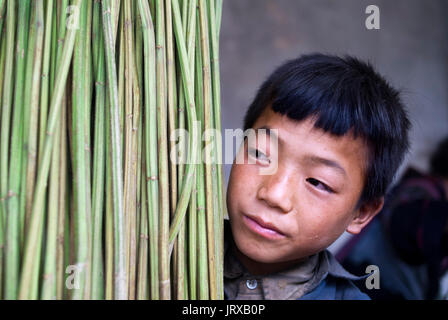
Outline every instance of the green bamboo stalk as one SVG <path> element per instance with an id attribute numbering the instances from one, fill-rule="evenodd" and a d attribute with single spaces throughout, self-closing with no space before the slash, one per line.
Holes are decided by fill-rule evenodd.
<path id="1" fill-rule="evenodd" d="M 116 243 L 114 240 L 114 215 L 115 215 L 113 199 L 113 187 L 112 189 L 113 182 L 111 178 L 112 176 L 112 150 L 111 145 L 112 137 L 110 112 L 106 112 L 106 151 L 107 155 L 106 168 L 107 173 L 106 178 L 106 248 L 105 252 L 106 256 L 106 269 L 105 298 L 111 301 L 114 297 L 114 292 L 115 288 L 114 284 L 115 280 L 114 271 L 115 259 L 117 259 L 114 254 L 114 250 Z M 115 44 L 117 40 L 117 35 L 119 23 L 120 4 L 121 0 L 113 0 L 111 3 L 111 15 L 112 19 L 111 22 L 112 34 L 111 39 L 113 48 L 115 48 Z M 110 97 L 109 99 L 109 93 L 106 98 L 106 110 L 111 110 Z"/>
<path id="2" fill-rule="evenodd" d="M 51 58 L 57 56 L 57 54 L 54 37 L 57 33 L 57 26 L 55 22 L 53 25 L 53 14 L 55 5 L 50 2 L 47 2 L 46 9 L 45 23 L 44 40 L 44 48 L 42 66 L 41 85 L 40 108 L 39 116 L 40 116 L 38 129 L 39 133 L 38 138 L 38 162 L 42 161 L 41 160 L 46 128 L 48 109 L 49 96 L 51 95 L 50 88 L 52 88 L 50 81 L 53 76 L 51 73 L 51 62 Z M 53 60 L 53 65 L 56 63 Z"/>
<path id="3" fill-rule="evenodd" d="M 56 299 L 60 300 L 64 298 L 65 282 L 65 266 L 67 253 L 65 249 L 65 245 L 68 240 L 68 236 L 66 233 L 66 215 L 68 211 L 66 190 L 68 190 L 67 186 L 68 182 L 67 175 L 67 159 L 68 161 L 67 148 L 67 92 L 63 96 L 61 104 L 60 133 L 61 136 L 60 141 L 60 174 L 58 208 L 56 260 Z M 63 48 L 63 40 L 66 34 L 66 27 L 67 19 L 66 14 L 69 0 L 61 0 L 56 3 L 55 9 L 55 17 L 54 21 L 56 25 L 54 34 L 52 38 L 52 48 L 50 74 L 50 96 L 52 96 L 56 74 L 56 70 L 58 70 L 60 65 Z M 40 122 L 41 132 L 45 133 L 42 127 L 46 130 L 47 116 L 40 118 L 45 119 L 45 123 Z M 39 146 L 39 153 L 43 149 L 45 134 Z M 42 160 L 40 156 L 39 164 Z M 56 54 L 53 53 L 56 49 Z"/>
<path id="4" fill-rule="evenodd" d="M 194 178 L 194 183 L 190 201 L 191 201 L 188 224 L 189 226 L 189 234 L 188 238 L 189 242 L 188 248 L 189 262 L 189 277 L 190 299 L 197 299 L 197 272 L 198 274 L 197 265 L 197 247 L 198 243 L 197 238 L 197 196 L 198 192 L 196 183 L 198 171 L 198 167 L 196 167 Z M 191 78 L 192 83 L 195 83 L 195 56 L 196 22 L 197 0 L 193 0 L 189 2 L 189 14 L 187 30 L 187 45 L 190 64 L 191 75 L 192 79 Z M 197 158 L 194 162 L 196 165 L 200 160 L 200 150 Z M 200 129 L 198 135 L 198 141 L 200 141 L 202 129 Z M 197 111 L 198 120 L 201 121 L 201 119 Z"/>
<path id="5" fill-rule="evenodd" d="M 166 34 L 166 61 L 167 83 L 167 93 L 168 123 L 169 147 L 168 153 L 170 156 L 169 166 L 170 206 L 171 218 L 173 217 L 175 209 L 177 205 L 177 192 L 178 188 L 177 165 L 171 158 L 176 150 L 176 144 L 175 140 L 170 138 L 175 129 L 176 131 L 176 108 L 175 101 L 176 89 L 174 80 L 176 75 L 175 64 L 174 43 L 172 25 L 171 1 L 166 1 L 165 6 Z M 179 237 L 175 245 L 172 263 L 172 295 L 174 299 L 183 299 L 183 260 L 183 255 L 182 255 L 184 243 L 182 243 L 182 238 Z M 181 177 L 179 177 L 179 184 L 181 184 Z"/>
<path id="6" fill-rule="evenodd" d="M 141 192 L 142 184 L 142 173 L 143 137 L 143 116 L 142 107 L 144 104 L 143 93 L 143 37 L 141 17 L 140 16 L 137 2 L 135 0 L 133 10 L 136 16 L 135 41 L 135 59 L 134 68 L 135 66 L 134 74 L 136 74 L 135 89 L 138 89 L 138 103 L 134 103 L 134 115 L 138 112 L 137 146 L 137 219 L 137 226 L 136 230 L 141 230 L 141 207 L 142 205 L 141 200 L 142 190 Z M 137 250 L 139 250 L 139 243 L 137 243 Z M 134 121 L 137 118 L 134 116 Z"/>
<path id="7" fill-rule="evenodd" d="M 120 134 L 121 144 L 122 150 L 125 150 L 125 133 L 124 135 L 125 129 L 125 69 L 125 48 L 124 25 L 122 16 L 120 16 L 119 23 L 119 30 L 118 49 L 119 60 L 118 73 L 118 91 L 119 105 L 120 127 Z M 124 171 L 125 155 L 125 151 L 122 155 L 122 159 L 123 169 Z M 124 212 L 126 218 L 126 209 Z"/>
<path id="8" fill-rule="evenodd" d="M 5 267 L 5 299 L 15 299 L 17 296 L 17 290 L 19 277 L 20 231 L 19 206 L 20 180 L 22 165 L 23 133 L 22 122 L 23 114 L 22 110 L 24 73 L 25 69 L 25 54 L 27 43 L 27 29 L 30 7 L 30 2 L 20 2 L 18 11 L 19 22 L 17 26 L 17 44 L 15 52 L 16 71 L 14 89 L 14 108 L 12 130 L 9 178 L 9 197 L 7 205 L 8 212 L 6 228 L 6 242 L 5 253 L 8 258 Z"/>
<path id="9" fill-rule="evenodd" d="M 199 287 L 198 290 L 198 298 L 204 300 L 209 298 L 208 273 L 208 264 L 206 222 L 205 207 L 204 173 L 204 165 L 202 162 L 202 147 L 198 151 L 198 158 L 201 160 L 198 165 L 197 180 L 196 182 L 198 191 L 197 198 L 197 220 L 198 244 L 197 248 L 198 252 L 198 279 L 197 283 Z M 195 80 L 196 88 L 197 114 L 201 124 L 201 128 L 200 132 L 203 132 L 204 118 L 202 70 L 202 55 L 201 50 L 197 50 L 196 55 L 196 61 L 195 68 L 196 76 Z M 200 31 L 197 27 L 196 47 L 200 47 Z M 197 24 L 199 24 L 199 14 L 197 17 Z"/>
<path id="10" fill-rule="evenodd" d="M 126 299 L 128 295 L 126 284 L 127 274 L 125 260 L 126 253 L 124 232 L 125 228 L 125 223 L 123 209 L 123 201 L 122 197 L 123 191 L 121 152 L 119 115 L 119 111 L 117 89 L 117 75 L 115 67 L 115 50 L 114 45 L 112 17 L 110 8 L 111 4 L 111 0 L 102 0 L 103 16 L 103 25 L 106 56 L 106 60 L 108 83 L 108 88 L 110 107 L 110 118 L 112 162 L 112 185 L 114 206 L 113 204 L 114 216 L 115 252 L 114 257 L 115 273 L 114 290 L 116 299 Z"/>
<path id="11" fill-rule="evenodd" d="M 159 203 L 160 207 L 159 220 L 160 227 L 159 242 L 159 266 L 160 288 L 160 298 L 164 300 L 169 300 L 171 296 L 170 290 L 169 245 L 168 237 L 169 235 L 169 222 L 170 218 L 169 205 L 169 183 L 168 160 L 167 125 L 167 98 L 166 75 L 166 58 L 165 35 L 164 2 L 160 0 L 155 0 L 156 20 L 156 72 L 157 76 L 156 87 L 158 132 L 159 164 Z"/>
<path id="12" fill-rule="evenodd" d="M 132 148 L 134 151 L 131 160 L 131 164 L 134 184 L 132 186 L 132 192 L 134 200 L 134 215 L 131 220 L 131 244 L 130 248 L 131 252 L 131 261 L 134 261 L 134 265 L 131 266 L 131 271 L 132 273 L 130 278 L 132 286 L 131 285 L 132 299 L 135 299 L 137 287 L 136 283 L 138 256 L 138 242 L 139 218 L 138 209 L 140 200 L 138 191 L 140 182 L 138 171 L 139 165 L 140 167 L 139 155 L 141 148 L 141 143 L 139 142 L 140 128 L 140 112 L 141 104 L 140 89 L 136 67 L 134 62 L 133 83 L 133 103 L 132 144 Z"/>
<path id="13" fill-rule="evenodd" d="M 91 201 L 92 190 L 91 177 L 91 111 L 93 86 L 92 85 L 95 75 L 92 71 L 92 51 L 91 47 L 92 37 L 92 25 L 93 1 L 87 1 L 87 17 L 85 35 L 85 41 L 83 57 L 85 62 L 84 75 L 85 82 L 84 83 L 86 94 L 83 96 L 85 109 L 84 119 L 85 133 L 84 137 L 85 159 L 86 195 L 85 195 L 87 204 L 86 219 L 87 235 L 87 256 L 86 271 L 85 275 L 86 279 L 86 283 L 84 293 L 84 299 L 91 300 L 92 272 L 92 262 L 93 240 L 92 229 L 93 227 Z"/>
<path id="14" fill-rule="evenodd" d="M 57 229 L 56 266 L 56 300 L 62 300 L 63 298 L 65 283 L 65 240 L 68 238 L 65 231 L 65 225 L 67 206 L 67 197 L 66 193 L 67 189 L 67 162 L 68 158 L 67 151 L 67 112 L 66 107 L 67 95 L 65 94 L 62 100 L 62 109 L 60 123 L 60 155 L 59 159 L 60 163 L 59 166 L 60 170 L 59 177 L 59 193 L 58 206 Z"/>
<path id="15" fill-rule="evenodd" d="M 145 63 L 144 72 L 145 126 L 145 148 L 146 170 L 148 210 L 149 245 L 150 265 L 150 299 L 159 299 L 159 295 L 158 242 L 159 227 L 158 218 L 159 207 L 158 200 L 159 196 L 158 185 L 158 164 L 157 160 L 158 156 L 157 143 L 157 118 L 156 89 L 156 62 L 155 33 L 150 10 L 148 2 L 144 0 L 139 0 L 139 10 L 142 21 L 142 28 L 144 44 L 144 59 Z"/>
<path id="16" fill-rule="evenodd" d="M 196 12 L 196 0 L 191 1 L 184 1 L 182 4 L 182 27 L 183 31 L 186 36 L 186 45 L 190 70 L 194 70 L 194 54 L 195 48 L 194 44 L 196 19 L 195 20 Z M 186 280 L 188 277 L 184 276 L 184 270 L 186 266 L 185 260 L 186 252 L 185 248 L 186 226 L 186 222 L 182 223 L 177 241 L 179 249 L 177 252 L 178 256 L 178 268 L 178 272 L 177 287 L 179 292 L 178 297 L 180 299 L 186 298 L 189 292 L 184 290 Z M 179 127 L 182 128 L 185 126 L 184 121 L 185 120 L 183 108 L 181 109 L 179 120 Z M 183 165 L 181 162 L 179 173 L 179 184 L 182 185 L 184 170 Z M 194 72 L 189 71 L 191 76 L 190 80 L 193 85 L 194 82 Z M 182 95 L 182 102 L 184 102 L 184 98 L 183 91 L 180 91 Z M 193 174 L 192 182 L 195 179 Z M 193 130 L 193 127 L 188 129 Z"/>
<path id="17" fill-rule="evenodd" d="M 125 168 L 124 183 L 124 207 L 127 223 L 127 235 L 128 255 L 127 257 L 128 273 L 129 299 L 134 300 L 136 289 L 135 284 L 137 255 L 136 248 L 136 202 L 137 198 L 136 191 L 136 167 L 134 141 L 135 135 L 133 121 L 134 87 L 134 43 L 133 26 L 131 6 L 131 1 L 124 2 L 124 32 L 125 54 L 125 98 L 124 102 L 125 112 L 125 160 L 124 164 Z"/>
<path id="18" fill-rule="evenodd" d="M 110 6 L 111 12 L 112 22 L 112 38 L 115 45 L 119 24 L 120 11 L 121 7 L 121 0 L 110 0 L 112 1 Z"/>
<path id="19" fill-rule="evenodd" d="M 26 94 L 23 99 L 23 145 L 24 151 L 22 154 L 22 165 L 23 169 L 21 173 L 20 211 L 21 238 L 23 246 L 25 232 L 29 223 L 31 213 L 32 199 L 32 194 L 27 193 L 27 173 L 28 151 L 31 109 L 31 94 L 27 94 L 32 91 L 32 77 L 30 76 L 25 77 L 24 91 Z M 28 42 L 26 54 L 26 65 L 25 74 L 29 75 L 32 74 L 33 66 L 34 54 L 36 43 L 36 26 L 33 22 L 35 19 L 35 9 L 36 2 L 31 1 L 31 21 L 29 25 L 29 29 Z"/>
<path id="20" fill-rule="evenodd" d="M 53 141 L 52 135 L 54 134 L 56 123 L 60 109 L 61 103 L 74 46 L 76 35 L 76 29 L 71 28 L 67 33 L 64 43 L 63 53 L 61 57 L 61 64 L 56 77 L 55 86 L 51 100 L 48 120 L 46 141 L 44 145 L 44 150 L 42 158 L 42 162 L 39 166 L 37 181 L 35 191 L 32 214 L 25 247 L 23 266 L 20 283 L 19 298 L 24 299 L 28 298 L 28 288 L 31 286 L 33 265 L 38 259 L 37 251 L 39 232 L 39 226 L 42 222 L 43 212 L 42 208 L 44 199 L 45 185 L 48 178 L 50 159 Z M 81 0 L 75 0 L 74 5 L 79 8 Z"/>
<path id="21" fill-rule="evenodd" d="M 3 299 L 3 259 L 4 237 L 4 231 L 5 225 L 4 227 L 5 218 L 2 211 L 1 204 L 0 207 L 0 299 Z M 5 67 L 6 49 L 6 37 L 2 37 L 1 41 L 0 62 L 0 74 L 4 74 Z M 3 77 L 0 77 L 0 99 L 2 98 L 3 86 Z M 0 120 L 1 118 L 1 104 L 0 102 Z"/>
<path id="22" fill-rule="evenodd" d="M 5 67 L 6 49 L 6 38 L 8 37 L 2 36 L 1 39 L 0 59 L 0 70 L 1 74 L 4 74 Z M 3 95 L 3 90 L 4 78 L 0 76 L 0 100 Z M 3 34 L 5 28 L 2 23 L 0 26 L 0 30 L 1 30 Z M 2 105 L 0 102 L 0 118 L 1 120 L 1 115 Z M 0 212 L 0 218 L 2 218 L 1 215 L 1 209 Z"/>
<path id="23" fill-rule="evenodd" d="M 148 204 L 147 197 L 147 192 L 146 175 L 142 173 L 141 178 L 141 186 L 142 184 L 141 193 L 141 212 L 140 210 L 141 218 L 140 226 L 139 249 L 138 274 L 137 297 L 138 300 L 144 300 L 148 299 L 148 241 L 149 237 L 148 230 L 148 223 L 147 208 Z M 142 169 L 145 173 L 146 162 L 145 157 L 146 156 L 142 155 Z"/>
<path id="24" fill-rule="evenodd" d="M 45 300 L 56 300 L 56 255 L 59 206 L 59 194 L 60 166 L 61 146 L 60 142 L 61 138 L 61 130 L 60 132 L 61 123 L 60 119 L 58 119 L 55 130 L 54 145 L 52 152 L 49 186 L 48 216 L 47 223 L 47 238 L 45 250 L 45 262 L 41 294 L 41 298 Z"/>
<path id="25" fill-rule="evenodd" d="M 15 28 L 15 4 L 13 0 L 8 0 L 7 5 L 7 16 L 6 35 L 7 39 L 4 77 L 2 103 L 0 138 L 0 207 L 2 222 L 4 223 L 7 216 L 6 205 L 6 201 L 8 185 L 8 161 L 9 149 L 10 127 L 10 122 L 11 108 L 13 96 L 13 83 L 14 61 L 14 50 Z M 12 281 L 6 277 L 6 282 Z M 3 235 L 1 235 L 1 241 L 3 242 Z M 18 260 L 13 258 L 12 261 L 16 261 Z M 0 243 L 2 248 L 3 248 L 3 243 Z M 3 226 L 1 232 L 3 234 Z M 5 269 L 9 269 L 7 265 Z"/>
<path id="26" fill-rule="evenodd" d="M 106 223 L 105 230 L 105 239 L 106 243 L 105 248 L 105 300 L 112 300 L 114 296 L 114 217 L 112 193 L 112 182 L 110 177 L 112 176 L 112 157 L 110 144 L 111 139 L 110 120 L 110 114 L 106 111 L 106 156 L 107 154 L 106 163 L 106 190 L 105 219 Z M 106 96 L 106 110 L 110 108 L 109 98 Z"/>
<path id="27" fill-rule="evenodd" d="M 168 116 L 168 128 L 169 136 L 176 129 L 175 116 L 176 109 L 175 100 L 176 91 L 174 79 L 176 74 L 175 65 L 174 44 L 172 26 L 171 2 L 167 0 L 165 13 L 166 15 L 166 53 L 167 61 L 166 59 L 167 69 L 167 94 Z M 169 169 L 170 177 L 170 196 L 171 212 L 174 212 L 174 208 L 176 208 L 177 198 L 177 167 L 175 161 L 170 161 Z M 169 141 L 169 155 L 176 149 L 176 144 L 174 140 L 170 138 Z"/>
<path id="28" fill-rule="evenodd" d="M 189 217 L 188 222 L 188 267 L 189 275 L 188 280 L 189 292 L 189 296 L 191 300 L 197 300 L 197 235 L 197 194 L 198 192 L 197 187 L 197 183 L 195 183 L 192 190 L 189 209 L 188 216 Z M 196 176 L 198 173 L 197 169 L 195 172 L 195 180 L 197 179 Z"/>
<path id="29" fill-rule="evenodd" d="M 56 275 L 57 244 L 60 188 L 59 182 L 60 177 L 61 137 L 61 121 L 59 118 L 56 126 L 55 145 L 53 149 L 51 163 L 49 194 L 49 206 L 47 224 L 47 233 L 44 264 L 44 269 L 41 293 L 41 298 L 47 300 L 52 300 L 56 299 L 57 290 Z M 38 164 L 41 160 L 45 135 L 49 96 L 51 95 L 49 87 L 52 76 L 51 72 L 50 57 L 56 55 L 56 47 L 54 43 L 57 28 L 55 22 L 53 25 L 53 19 L 54 5 L 47 1 L 46 8 L 44 42 L 44 49 L 42 67 L 42 80 L 40 102 L 40 120 L 38 131 L 39 131 L 38 154 Z M 55 63 L 55 58 L 52 62 Z"/>
<path id="30" fill-rule="evenodd" d="M 214 222 L 215 230 L 215 241 L 217 276 L 217 289 L 218 299 L 223 299 L 223 269 L 224 263 L 223 259 L 224 227 L 223 223 L 224 219 L 223 193 L 222 190 L 223 183 L 222 174 L 222 142 L 221 135 L 215 137 L 214 155 L 213 156 L 215 160 L 213 165 L 214 183 L 216 192 L 213 193 L 217 205 L 215 207 L 215 224 Z M 221 102 L 220 82 L 219 59 L 218 26 L 216 9 L 214 1 L 209 1 L 208 12 L 210 30 L 211 56 L 211 63 L 213 103 L 214 127 L 219 134 L 221 134 Z M 221 12 L 221 8 L 218 8 L 218 15 Z"/>
<path id="31" fill-rule="evenodd" d="M 32 82 L 30 98 L 29 128 L 28 135 L 27 152 L 26 183 L 27 201 L 27 207 L 31 210 L 33 198 L 32 197 L 34 191 L 37 165 L 37 145 L 38 129 L 40 89 L 43 45 L 44 35 L 43 24 L 44 26 L 43 0 L 35 1 L 35 22 L 34 20 L 36 36 L 33 61 Z"/>
<path id="32" fill-rule="evenodd" d="M 150 8 L 151 20 L 154 22 L 156 20 L 155 13 L 155 0 L 148 0 Z"/>
<path id="33" fill-rule="evenodd" d="M 93 43 L 94 61 L 94 66 L 96 78 L 95 81 L 95 121 L 94 144 L 92 204 L 93 239 L 92 262 L 92 290 L 91 295 L 92 299 L 97 300 L 104 298 L 103 245 L 102 242 L 103 214 L 105 189 L 104 185 L 106 157 L 106 132 L 105 105 L 106 101 L 105 82 L 105 72 L 104 45 L 101 24 L 101 9 L 100 4 L 97 0 L 94 5 L 93 30 L 97 40 Z"/>
<path id="34" fill-rule="evenodd" d="M 215 217 L 213 202 L 213 190 L 212 167 L 212 163 L 211 152 L 205 151 L 205 177 L 206 188 L 207 226 L 209 262 L 210 288 L 210 299 L 217 299 L 218 295 L 217 288 L 215 250 L 216 245 L 213 237 L 214 233 Z M 207 10 L 206 4 L 204 0 L 199 0 L 199 8 L 201 32 L 201 44 L 203 69 L 204 99 L 204 130 L 207 132 L 213 128 L 212 98 L 211 79 L 210 60 L 208 27 Z"/>
<path id="35" fill-rule="evenodd" d="M 7 1 L 5 0 L 0 0 L 0 28 L 2 27 L 4 19 L 6 9 L 7 5 Z"/>
<path id="36" fill-rule="evenodd" d="M 58 58 L 58 50 L 60 47 L 58 39 L 58 34 L 60 27 L 60 20 L 61 20 L 58 16 L 58 2 L 56 2 L 52 5 L 53 9 L 53 21 L 51 31 L 51 37 L 50 41 L 51 53 L 49 58 L 49 62 L 50 68 L 48 76 L 50 89 L 49 96 L 51 96 L 51 92 L 54 85 L 56 66 Z M 48 112 L 48 104 L 47 106 L 47 110 L 44 117 L 43 112 L 40 114 L 39 125 L 39 150 L 41 150 L 44 142 L 43 142 L 45 135 L 41 136 L 43 130 L 40 123 L 44 124 L 44 128 L 46 128 L 46 124 Z M 44 65 L 45 63 L 45 57 L 44 59 Z M 43 121 L 40 120 L 43 119 Z"/>
<path id="37" fill-rule="evenodd" d="M 221 30 L 222 12 L 223 0 L 216 0 L 216 34 L 219 39 L 220 30 Z"/>
<path id="38" fill-rule="evenodd" d="M 184 88 L 181 71 L 179 73 L 179 97 L 178 120 L 178 128 L 181 130 L 185 129 L 186 126 L 185 121 L 186 121 L 185 108 L 186 103 L 184 92 Z M 187 25 L 190 17 L 188 14 L 188 1 L 186 0 L 182 2 L 182 8 L 181 15 L 183 35 L 184 34 L 186 35 L 189 30 L 187 30 Z M 178 165 L 178 174 L 179 194 L 181 193 L 184 173 L 185 169 L 185 156 Z M 188 54 L 192 51 L 187 39 L 186 45 Z M 181 148 L 185 152 L 187 145 L 187 141 L 182 141 L 183 145 Z M 178 68 L 180 71 L 180 61 L 178 61 Z M 193 1 L 189 2 L 192 4 Z"/>
<path id="39" fill-rule="evenodd" d="M 15 299 L 17 295 L 19 273 L 20 247 L 20 224 L 19 199 L 22 164 L 23 140 L 23 133 L 22 122 L 23 116 L 22 107 L 24 94 L 23 89 L 25 65 L 26 62 L 24 53 L 27 45 L 27 29 L 29 16 L 30 6 L 29 2 L 24 1 L 19 4 L 18 12 L 19 22 L 17 26 L 17 44 L 15 52 L 16 71 L 14 89 L 14 109 L 13 116 L 10 161 L 9 192 L 10 196 L 7 205 L 8 212 L 6 228 L 6 242 L 5 253 L 8 258 L 5 267 L 5 299 Z"/>
<path id="40" fill-rule="evenodd" d="M 70 162 L 66 187 L 67 187 L 67 195 L 66 199 L 67 203 L 67 208 L 65 213 L 64 248 L 64 278 L 65 276 L 65 272 L 73 272 L 72 269 L 75 262 L 75 256 L 76 252 L 75 247 L 75 227 L 74 204 L 75 200 L 72 181 L 73 181 L 73 170 L 70 157 L 69 156 L 73 154 L 73 146 L 72 117 L 73 101 L 72 72 L 69 72 L 67 79 L 63 99 L 61 103 L 65 103 L 65 105 L 61 105 L 66 108 L 65 115 L 66 119 L 65 123 L 68 147 L 66 152 L 68 156 L 66 159 Z M 64 288 L 63 293 L 64 299 L 72 299 L 73 288 L 66 285 L 66 284 L 64 279 Z M 67 26 L 76 27 L 80 20 L 71 20 L 69 24 L 67 20 Z M 61 112 L 64 116 L 64 111 Z"/>
<path id="41" fill-rule="evenodd" d="M 176 201 L 172 200 L 171 219 L 175 219 L 175 211 L 182 192 L 184 169 L 185 165 L 184 164 L 185 160 L 186 142 L 184 137 L 179 139 L 179 143 L 172 148 L 170 148 L 170 159 L 171 163 L 180 162 L 175 166 L 176 178 L 176 184 L 177 188 L 176 193 Z M 185 98 L 183 93 L 183 89 L 180 71 L 180 68 L 177 64 L 176 68 L 178 72 L 176 73 L 177 80 L 173 80 L 173 87 L 176 86 L 175 91 L 177 88 L 177 81 L 179 84 L 179 91 L 180 95 L 178 101 L 180 101 L 175 103 L 174 126 L 176 128 L 182 133 L 185 128 Z M 172 259 L 173 274 L 174 280 L 172 284 L 175 296 L 178 297 L 178 288 L 179 282 L 178 275 L 179 253 L 178 249 L 179 245 L 179 239 L 177 238 L 173 244 Z M 177 161 L 173 161 L 173 157 L 176 157 Z M 182 154 L 182 158 L 178 158 L 180 154 Z M 178 151 L 182 149 L 182 153 Z M 171 129 L 169 134 L 172 134 Z M 175 142 L 174 140 L 169 142 Z M 175 96 L 177 99 L 177 94 Z"/>
<path id="42" fill-rule="evenodd" d="M 75 46 L 73 70 L 73 84 L 72 127 L 74 151 L 73 158 L 75 208 L 76 230 L 75 242 L 76 244 L 76 264 L 79 278 L 79 289 L 73 290 L 73 299 L 78 300 L 90 297 L 89 281 L 91 266 L 90 252 L 91 248 L 91 226 L 89 222 L 90 202 L 88 194 L 89 190 L 88 186 L 89 182 L 87 166 L 88 166 L 88 133 L 86 129 L 86 123 L 88 108 L 86 98 L 89 94 L 87 86 L 88 82 L 88 75 L 86 78 L 86 72 L 89 62 L 86 58 L 86 54 L 88 43 L 88 22 L 89 6 L 87 1 L 82 1 L 80 9 L 80 17 L 79 32 Z"/>
<path id="43" fill-rule="evenodd" d="M 30 97 L 31 97 L 30 110 L 30 115 L 27 150 L 27 156 L 28 160 L 27 165 L 27 188 L 29 187 L 31 192 L 33 192 L 35 183 L 37 164 L 37 147 L 38 127 L 40 91 L 42 60 L 43 43 L 44 37 L 44 5 L 43 0 L 35 2 L 34 13 L 35 11 L 35 20 L 34 20 L 36 36 L 35 41 L 35 46 L 32 61 L 32 81 Z M 41 263 L 34 263 L 33 278 L 30 290 L 30 299 L 37 299 L 39 294 L 39 276 L 41 265 Z M 37 247 L 37 251 L 40 256 L 41 253 L 44 227 L 44 223 L 41 223 L 38 230 L 39 234 Z"/>

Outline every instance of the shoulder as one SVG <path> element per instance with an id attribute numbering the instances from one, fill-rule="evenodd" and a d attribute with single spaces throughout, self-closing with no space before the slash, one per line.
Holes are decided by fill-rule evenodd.
<path id="1" fill-rule="evenodd" d="M 301 299 L 304 300 L 370 300 L 369 296 L 359 290 L 359 289 L 354 283 L 354 281 L 362 281 L 368 277 L 368 275 L 360 276 L 356 276 L 345 270 L 328 250 L 323 251 L 321 254 L 320 268 L 324 269 L 325 273 L 320 282 L 313 290 L 304 295 Z"/>

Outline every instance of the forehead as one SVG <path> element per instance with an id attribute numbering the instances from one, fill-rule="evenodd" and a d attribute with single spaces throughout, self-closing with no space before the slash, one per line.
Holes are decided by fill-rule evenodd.
<path id="1" fill-rule="evenodd" d="M 265 128 L 274 129 L 278 134 L 279 157 L 295 160 L 299 160 L 305 157 L 326 159 L 337 162 L 348 171 L 355 169 L 360 170 L 363 175 L 367 166 L 368 156 L 368 149 L 364 140 L 358 137 L 356 139 L 351 131 L 344 136 L 337 136 L 314 127 L 315 120 L 311 117 L 299 122 L 291 119 L 286 116 L 275 112 L 270 108 L 266 108 L 254 124 L 253 129 Z"/>

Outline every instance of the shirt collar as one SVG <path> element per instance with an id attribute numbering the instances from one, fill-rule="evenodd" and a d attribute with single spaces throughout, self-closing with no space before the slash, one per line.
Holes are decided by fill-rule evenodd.
<path id="1" fill-rule="evenodd" d="M 355 281 L 362 280 L 368 277 L 371 274 L 367 274 L 362 276 L 356 276 L 350 273 L 342 267 L 342 266 L 336 259 L 330 251 L 327 250 L 323 251 L 324 256 L 325 256 L 322 262 L 327 264 L 328 275 L 329 274 L 334 277 L 347 279 L 350 280 Z"/>

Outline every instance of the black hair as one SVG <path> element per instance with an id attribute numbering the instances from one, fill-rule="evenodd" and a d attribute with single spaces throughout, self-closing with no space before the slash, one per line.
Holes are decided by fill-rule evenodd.
<path id="1" fill-rule="evenodd" d="M 401 100 L 399 92 L 395 89 L 367 63 L 350 56 L 340 57 L 321 54 L 310 54 L 288 61 L 275 70 L 260 87 L 244 118 L 244 130 L 251 128 L 268 105 L 273 111 L 297 121 L 301 121 L 313 116 L 316 120 L 314 126 L 339 137 L 352 131 L 355 137 L 360 137 L 366 142 L 369 152 L 364 188 L 360 200 L 360 204 L 377 200 L 385 195 L 409 147 L 408 133 L 410 124 L 404 105 Z"/>
<path id="2" fill-rule="evenodd" d="M 441 141 L 435 151 L 432 155 L 430 161 L 430 170 L 433 175 L 444 178 L 448 178 L 448 137 Z"/>

